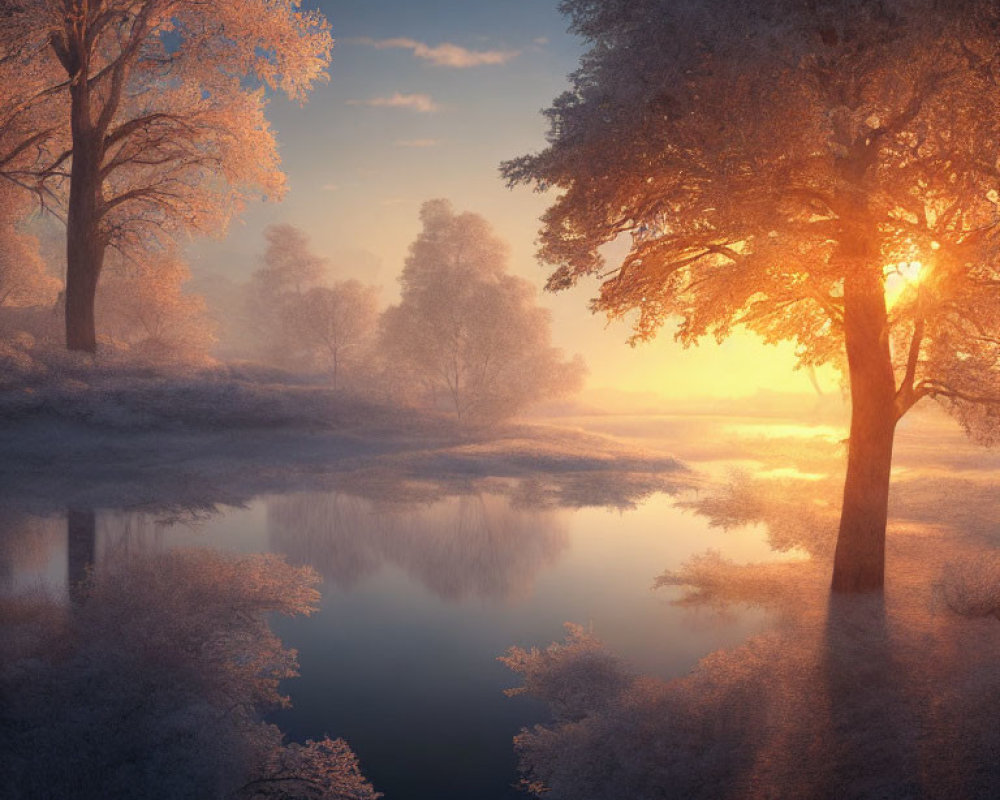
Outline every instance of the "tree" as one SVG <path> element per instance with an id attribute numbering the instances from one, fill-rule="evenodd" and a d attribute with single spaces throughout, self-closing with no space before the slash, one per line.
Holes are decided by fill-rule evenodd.
<path id="1" fill-rule="evenodd" d="M 0 147 L 0 179 L 26 189 L 36 189 L 35 180 L 39 171 L 45 169 L 66 144 L 67 133 L 60 123 L 66 112 L 65 91 L 69 84 L 68 80 L 61 80 L 58 66 L 45 56 L 48 49 L 46 18 L 33 3 L 0 3 Z"/>
<path id="2" fill-rule="evenodd" d="M 214 341 L 213 326 L 207 315 L 204 298 L 183 292 L 183 284 L 191 277 L 188 267 L 175 249 L 151 252 L 140 262 L 118 257 L 110 260 L 107 274 L 98 291 L 96 307 L 102 319 L 100 329 L 116 343 L 124 346 L 134 353 L 157 359 L 204 361 Z"/>
<path id="3" fill-rule="evenodd" d="M 544 217 L 539 256 L 555 267 L 547 287 L 559 290 L 590 274 L 603 281 L 593 308 L 619 318 L 635 312 L 635 340 L 649 339 L 667 319 L 679 319 L 677 338 L 686 345 L 709 333 L 721 340 L 741 324 L 770 341 L 794 340 L 803 366 L 846 361 L 852 407 L 848 460 L 833 574 L 834 591 L 880 590 L 883 585 L 885 532 L 894 428 L 898 420 L 923 397 L 941 400 L 975 437 L 996 442 L 1000 394 L 1000 249 L 1000 82 L 1000 16 L 994 4 L 979 0 L 825 0 L 819 1 L 669 0 L 563 0 L 574 30 L 591 43 L 569 90 L 546 112 L 552 125 L 547 149 L 503 164 L 507 181 L 562 191 Z M 623 234 L 631 236 L 631 248 L 619 267 L 606 271 L 597 248 Z M 887 296 L 887 279 L 893 272 L 911 275 L 899 297 Z"/>
<path id="4" fill-rule="evenodd" d="M 279 196 L 283 187 L 274 137 L 264 116 L 267 90 L 278 90 L 301 102 L 314 82 L 324 76 L 332 42 L 326 22 L 318 12 L 299 11 L 299 0 L 224 0 L 207 4 L 199 0 L 25 0 L 30 12 L 46 21 L 48 41 L 69 85 L 71 145 L 46 172 L 47 185 L 61 188 L 68 180 L 66 314 L 67 347 L 73 350 L 95 352 L 94 299 L 107 245 L 143 252 L 172 232 L 188 230 L 218 230 L 249 195 Z"/>
<path id="5" fill-rule="evenodd" d="M 312 252 L 307 234 L 296 226 L 286 223 L 269 225 L 264 231 L 267 246 L 262 260 L 264 265 L 254 274 L 254 279 L 262 286 L 261 291 L 273 296 L 289 293 L 302 294 L 307 288 L 317 285 L 322 279 L 328 265 L 328 261 Z"/>
<path id="6" fill-rule="evenodd" d="M 423 229 L 411 246 L 401 278 L 402 296 L 400 304 L 386 310 L 382 322 L 381 346 L 391 368 L 408 368 L 433 400 L 443 398 L 459 419 L 490 420 L 513 414 L 533 402 L 579 389 L 585 371 L 581 360 L 563 361 L 561 352 L 551 345 L 549 313 L 534 304 L 534 290 L 526 280 L 507 274 L 507 248 L 481 216 L 471 213 L 455 214 L 447 200 L 430 200 L 419 211 Z"/>
<path id="7" fill-rule="evenodd" d="M 378 322 L 378 290 L 352 279 L 334 283 L 331 287 L 321 286 L 312 288 L 300 296 L 295 296 L 284 307 L 285 325 L 301 358 L 308 366 L 321 368 L 329 372 L 335 390 L 346 366 L 349 371 L 356 368 L 366 355 L 365 348 L 373 341 Z"/>
<path id="8" fill-rule="evenodd" d="M 58 281 L 46 273 L 45 266 L 39 253 L 39 243 L 37 238 L 24 231 L 20 225 L 30 206 L 30 197 L 10 182 L 0 182 L 0 307 L 52 304 L 58 290 Z"/>
<path id="9" fill-rule="evenodd" d="M 327 260 L 312 252 L 308 236 L 300 229 L 290 224 L 283 223 L 269 226 L 263 231 L 267 246 L 261 260 L 261 267 L 253 273 L 246 295 L 246 313 L 249 338 L 255 355 L 271 362 L 287 363 L 291 333 L 286 325 L 291 315 L 286 308 L 294 298 L 300 298 L 305 290 L 318 286 L 327 267 Z"/>

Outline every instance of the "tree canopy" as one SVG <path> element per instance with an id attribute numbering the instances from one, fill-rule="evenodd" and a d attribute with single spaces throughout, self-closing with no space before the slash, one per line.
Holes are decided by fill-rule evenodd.
<path id="1" fill-rule="evenodd" d="M 507 249 L 482 216 L 466 212 L 457 215 L 447 200 L 431 200 L 423 204 L 420 215 L 424 227 L 412 245 L 401 276 L 402 302 L 386 310 L 382 320 L 381 348 L 391 368 L 406 370 L 413 383 L 421 384 L 430 399 L 445 403 L 461 420 L 492 420 L 517 413 L 532 402 L 577 390 L 585 372 L 581 360 L 564 361 L 561 352 L 552 346 L 549 314 L 535 304 L 534 289 L 527 281 L 507 273 Z"/>
<path id="2" fill-rule="evenodd" d="M 591 44 L 568 90 L 546 112 L 551 124 L 547 149 L 503 164 L 507 181 L 560 192 L 543 219 L 540 257 L 555 268 L 547 286 L 560 290 L 584 276 L 597 276 L 602 285 L 593 307 L 614 317 L 634 315 L 636 339 L 650 339 L 667 319 L 677 320 L 677 338 L 686 345 L 707 334 L 722 339 L 740 324 L 771 340 L 793 340 L 803 365 L 844 364 L 851 380 L 853 415 L 845 510 L 863 487 L 887 482 L 894 422 L 922 397 L 939 398 L 981 441 L 996 441 L 1000 382 L 1000 272 L 997 265 L 1000 204 L 1000 10 L 986 0 L 816 0 L 806 3 L 789 0 L 564 0 L 572 29 Z M 622 235 L 630 237 L 629 253 L 617 267 L 606 267 L 598 248 Z M 898 296 L 886 297 L 886 280 L 893 272 L 909 276 Z M 860 517 L 883 519 L 885 511 L 869 507 Z M 879 441 L 864 453 L 862 441 Z"/>
<path id="3" fill-rule="evenodd" d="M 274 136 L 265 116 L 268 92 L 281 92 L 299 102 L 325 73 L 332 42 L 327 21 L 316 11 L 300 11 L 300 0 L 231 0 L 209 3 L 193 0 L 27 0 L 2 5 L 6 23 L 0 36 L 0 71 L 23 62 L 30 80 L 23 91 L 0 93 L 0 169 L 10 176 L 29 167 L 40 179 L 41 194 L 58 207 L 65 197 L 67 232 L 67 344 L 72 349 L 95 351 L 93 304 L 107 245 L 134 253 L 170 246 L 165 237 L 186 231 L 218 232 L 249 197 L 280 197 L 284 186 Z M 52 98 L 61 98 L 62 116 L 50 111 L 42 123 L 28 118 L 26 109 L 37 110 Z M 48 153 L 26 166 L 19 164 L 43 147 Z M 59 140 L 66 143 L 62 152 L 52 149 Z M 19 132 L 27 120 L 36 127 Z"/>

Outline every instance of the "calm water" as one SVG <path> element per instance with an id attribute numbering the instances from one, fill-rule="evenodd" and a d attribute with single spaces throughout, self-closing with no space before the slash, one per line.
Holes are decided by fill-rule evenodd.
<path id="1" fill-rule="evenodd" d="M 531 697 L 503 695 L 521 680 L 496 659 L 512 646 L 543 648 L 564 636 L 564 623 L 575 621 L 591 631 L 637 673 L 667 679 L 686 674 L 709 652 L 734 647 L 769 625 L 771 615 L 738 605 L 725 614 L 695 606 L 678 607 L 676 588 L 653 589 L 654 577 L 711 549 L 740 565 L 777 558 L 795 562 L 805 557 L 809 541 L 787 543 L 780 557 L 771 549 L 766 512 L 719 527 L 719 508 L 697 508 L 707 494 L 690 490 L 673 497 L 657 492 L 630 508 L 562 507 L 550 500 L 532 504 L 523 492 L 478 489 L 475 481 L 459 492 L 453 482 L 435 488 L 432 474 L 415 500 L 372 489 L 314 491 L 257 496 L 243 505 L 194 514 L 95 509 L 92 534 L 68 531 L 66 511 L 1 513 L 0 585 L 6 598 L 42 589 L 69 602 L 67 586 L 89 560 L 98 576 L 105 565 L 180 548 L 210 548 L 237 553 L 274 553 L 315 570 L 321 578 L 319 611 L 308 617 L 273 617 L 272 626 L 285 646 L 297 651 L 301 675 L 281 683 L 292 705 L 269 716 L 293 741 L 343 736 L 359 756 L 364 773 L 387 798 L 521 798 L 512 739 L 521 728 L 551 721 L 549 708 Z M 791 481 L 803 497 L 826 478 L 835 482 L 828 456 L 839 447 L 837 429 L 828 425 L 767 427 L 770 423 L 716 420 L 707 439 L 697 432 L 687 438 L 687 460 L 720 480 L 735 468 L 783 485 Z M 637 420 L 588 420 L 626 438 L 640 431 Z M 918 459 L 924 440 L 914 436 L 902 450 L 900 471 Z M 664 440 L 677 436 L 681 423 L 664 417 L 657 435 Z M 907 514 L 917 520 L 921 506 L 916 504 Z"/>
<path id="2" fill-rule="evenodd" d="M 336 492 L 261 497 L 198 521 L 165 522 L 146 514 L 98 510 L 95 531 L 96 571 L 105 560 L 168 548 L 209 547 L 242 552 L 274 552 L 295 564 L 310 565 L 322 576 L 320 611 L 309 618 L 276 618 L 274 628 L 284 643 L 298 651 L 301 676 L 284 683 L 293 706 L 271 717 L 292 739 L 343 737 L 353 746 L 369 779 L 390 798 L 518 798 L 512 737 L 521 727 L 548 719 L 541 703 L 503 694 L 518 678 L 496 660 L 511 645 L 543 647 L 562 636 L 565 621 L 583 623 L 641 670 L 666 677 L 682 674 L 710 650 L 740 641 L 762 624 L 759 613 L 720 619 L 669 605 L 669 591 L 651 589 L 655 575 L 710 547 L 745 561 L 763 558 L 769 551 L 761 531 L 725 532 L 709 529 L 703 519 L 675 509 L 670 498 L 658 494 L 633 510 L 518 508 L 506 497 L 493 494 L 452 495 L 430 503 L 385 507 L 371 500 Z M 6 592 L 41 586 L 65 593 L 69 571 L 66 518 L 19 518 L 24 534 L 7 548 L 4 581 Z"/>

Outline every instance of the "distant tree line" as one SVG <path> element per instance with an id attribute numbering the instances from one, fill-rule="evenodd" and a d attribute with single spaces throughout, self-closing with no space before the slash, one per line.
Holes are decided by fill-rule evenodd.
<path id="1" fill-rule="evenodd" d="M 272 225 L 265 230 L 266 248 L 259 268 L 242 290 L 242 302 L 228 311 L 234 322 L 226 331 L 225 352 L 269 365 L 326 375 L 333 387 L 378 392 L 394 400 L 446 411 L 466 422 L 490 421 L 515 414 L 534 402 L 579 390 L 586 370 L 579 356 L 568 361 L 551 343 L 550 315 L 535 303 L 535 291 L 528 281 L 509 274 L 507 248 L 481 215 L 454 212 L 448 200 L 426 201 L 419 214 L 424 228 L 412 244 L 400 278 L 401 300 L 380 312 L 378 289 L 355 280 L 330 280 L 328 261 L 314 254 L 303 231 L 289 224 Z"/>

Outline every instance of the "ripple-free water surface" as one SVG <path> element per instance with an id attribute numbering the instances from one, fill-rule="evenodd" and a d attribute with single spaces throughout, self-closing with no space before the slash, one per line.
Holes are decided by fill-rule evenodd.
<path id="1" fill-rule="evenodd" d="M 243 508 L 227 508 L 196 521 L 163 521 L 145 513 L 98 510 L 95 517 L 96 571 L 109 558 L 173 548 L 203 547 L 283 554 L 292 564 L 312 566 L 322 576 L 320 610 L 310 617 L 274 619 L 273 626 L 285 644 L 298 651 L 301 675 L 283 684 L 293 706 L 270 717 L 293 739 L 344 737 L 359 755 L 364 772 L 388 798 L 497 798 L 521 796 L 511 742 L 519 728 L 547 720 L 545 707 L 529 698 L 504 696 L 503 689 L 516 685 L 519 678 L 496 660 L 510 645 L 543 647 L 563 636 L 566 621 L 584 624 L 638 670 L 667 677 L 683 674 L 710 650 L 740 641 L 761 625 L 761 615 L 750 612 L 724 619 L 671 606 L 669 590 L 651 588 L 656 575 L 711 547 L 739 561 L 761 560 L 770 553 L 760 529 L 723 532 L 674 507 L 672 498 L 657 494 L 631 509 L 524 508 L 498 493 L 455 495 L 412 505 L 387 504 L 336 491 L 259 497 Z M 5 585 L 8 591 L 40 585 L 65 592 L 68 566 L 65 517 L 18 518 L 23 537 L 12 531 L 7 541 Z"/>

